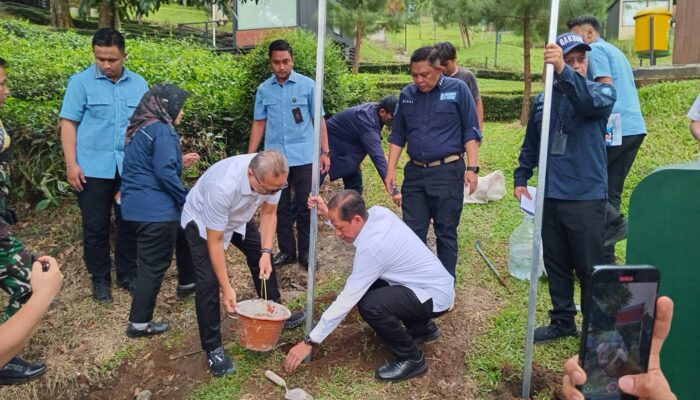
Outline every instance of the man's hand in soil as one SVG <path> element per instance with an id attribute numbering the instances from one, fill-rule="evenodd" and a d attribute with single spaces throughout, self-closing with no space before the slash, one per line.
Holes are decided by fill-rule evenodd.
<path id="1" fill-rule="evenodd" d="M 312 346 L 307 344 L 302 341 L 295 346 L 289 351 L 287 355 L 284 363 L 284 367 L 287 372 L 294 372 L 297 368 L 303 361 L 311 352 L 313 348 Z"/>
<path id="2" fill-rule="evenodd" d="M 323 220 L 328 220 L 328 209 L 323 199 L 319 196 L 313 196 L 313 194 L 309 194 L 307 205 L 310 210 L 315 206 L 317 206 L 318 214 Z"/>
<path id="3" fill-rule="evenodd" d="M 618 382 L 621 391 L 638 397 L 642 400 L 675 400 L 676 398 L 660 368 L 660 360 L 659 356 L 662 345 L 670 330 L 673 311 L 673 303 L 669 297 L 660 297 L 657 301 L 657 305 L 649 363 L 648 372 L 644 374 L 628 375 L 621 377 Z M 562 392 L 567 400 L 583 400 L 585 396 L 574 386 L 584 384 L 586 380 L 586 374 L 579 364 L 578 354 L 566 362 L 565 367 L 566 374 L 563 379 Z"/>
<path id="4" fill-rule="evenodd" d="M 236 304 L 236 291 L 230 286 L 226 289 L 222 290 L 222 301 L 226 309 L 229 314 L 233 314 L 235 312 Z"/>

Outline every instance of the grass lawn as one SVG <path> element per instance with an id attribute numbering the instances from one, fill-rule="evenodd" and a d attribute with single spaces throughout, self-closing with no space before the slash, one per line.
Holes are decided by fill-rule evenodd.
<path id="1" fill-rule="evenodd" d="M 182 23 L 202 22 L 210 19 L 210 13 L 203 9 L 196 7 L 186 7 L 175 4 L 163 4 L 156 13 L 154 13 L 144 18 L 145 21 L 167 25 L 176 25 Z"/>

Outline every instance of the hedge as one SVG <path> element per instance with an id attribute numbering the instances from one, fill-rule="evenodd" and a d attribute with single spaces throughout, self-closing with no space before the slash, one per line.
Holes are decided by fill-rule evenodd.
<path id="1" fill-rule="evenodd" d="M 381 64 L 361 64 L 358 71 L 362 73 L 387 74 L 410 74 L 410 65 L 405 63 L 383 63 Z M 516 81 L 523 81 L 524 77 L 523 73 L 519 72 L 499 70 L 475 69 L 471 69 L 478 78 L 487 79 L 492 79 Z M 542 79 L 542 74 L 536 73 L 532 73 L 532 81 L 537 81 Z"/>
<path id="2" fill-rule="evenodd" d="M 42 199 L 41 207 L 55 203 L 58 196 L 67 194 L 62 152 L 59 140 L 58 117 L 67 80 L 71 75 L 82 70 L 94 62 L 90 47 L 91 37 L 69 31 L 60 33 L 43 30 L 18 20 L 0 20 L 0 56 L 8 61 L 8 74 L 13 96 L 0 111 L 0 117 L 13 136 L 13 194 L 34 201 Z M 150 84 L 171 83 L 179 85 L 190 93 L 185 109 L 185 119 L 178 129 L 184 140 L 183 150 L 199 152 L 203 157 L 201 169 L 229 154 L 246 150 L 251 121 L 255 88 L 271 74 L 267 60 L 267 48 L 261 47 L 240 58 L 227 54 L 217 54 L 195 42 L 127 36 L 127 67 L 142 75 Z M 330 43 L 325 50 L 326 58 L 324 104 L 327 113 L 334 113 L 349 105 L 365 101 L 374 90 L 370 81 L 346 75 L 347 69 L 340 51 Z M 281 35 L 291 42 L 295 52 L 295 70 L 314 77 L 316 40 L 309 32 L 292 31 Z M 190 171 L 191 175 L 197 176 L 200 171 Z"/>

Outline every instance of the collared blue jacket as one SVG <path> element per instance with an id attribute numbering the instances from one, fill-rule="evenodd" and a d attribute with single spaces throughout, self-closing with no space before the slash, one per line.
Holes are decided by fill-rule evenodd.
<path id="1" fill-rule="evenodd" d="M 466 84 L 462 80 L 441 76 L 435 87 L 429 93 L 423 93 L 413 84 L 408 85 L 402 89 L 388 141 L 403 148 L 408 143 L 407 153 L 411 159 L 423 162 L 430 162 L 444 158 L 450 155 L 465 153 L 465 143 L 471 140 L 481 140 L 481 134 L 479 128 L 474 100 Z"/>
<path id="2" fill-rule="evenodd" d="M 331 158 L 330 179 L 333 180 L 348 176 L 357 171 L 364 158 L 369 155 L 383 181 L 387 170 L 387 161 L 381 143 L 381 133 L 383 126 L 379 116 L 377 103 L 365 103 L 339 112 L 327 121 L 327 127 Z"/>
<path id="3" fill-rule="evenodd" d="M 580 75 L 567 65 L 561 74 L 555 74 L 550 122 L 549 145 L 545 193 L 545 198 L 564 200 L 596 200 L 607 199 L 607 154 L 604 140 L 608 118 L 615 103 L 616 95 L 614 87 L 610 85 L 591 81 Z M 514 172 L 514 187 L 525 186 L 538 163 L 544 96 L 539 94 L 533 105 L 519 159 L 519 165 Z M 567 136 L 565 151 L 558 155 L 552 154 L 552 148 L 560 132 Z"/>
<path id="4" fill-rule="evenodd" d="M 129 120 L 142 97 L 148 90 L 148 86 L 144 78 L 125 67 L 119 81 L 115 83 L 99 71 L 98 67 L 94 64 L 86 69 L 74 75 L 69 79 L 60 115 L 61 118 L 77 122 L 76 153 L 77 161 L 85 176 L 94 178 L 113 179 L 117 170 L 121 176 L 124 153 L 125 135 Z"/>

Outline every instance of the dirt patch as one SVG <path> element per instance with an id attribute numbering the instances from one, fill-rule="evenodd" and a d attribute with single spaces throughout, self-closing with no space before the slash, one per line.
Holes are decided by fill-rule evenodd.
<path id="1" fill-rule="evenodd" d="M 539 394 L 544 395 L 553 400 L 563 400 L 564 398 L 558 389 L 561 384 L 561 374 L 543 367 L 535 363 L 533 365 L 531 380 L 531 397 L 535 397 Z M 521 399 L 522 389 L 522 371 L 511 365 L 505 365 L 502 369 L 503 382 L 499 386 L 494 395 L 494 399 L 501 400 L 510 400 Z"/>

